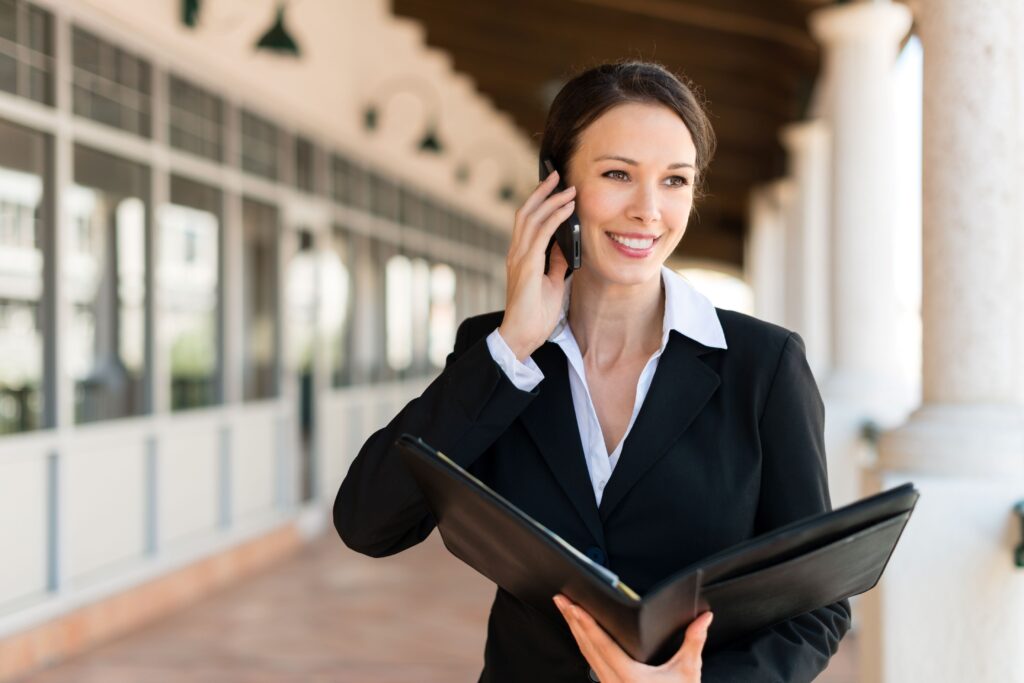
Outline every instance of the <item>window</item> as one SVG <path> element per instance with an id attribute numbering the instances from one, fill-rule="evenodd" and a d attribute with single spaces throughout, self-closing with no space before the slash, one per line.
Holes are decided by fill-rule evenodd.
<path id="1" fill-rule="evenodd" d="M 381 176 L 373 175 L 372 180 L 372 209 L 374 214 L 387 219 L 397 221 L 399 217 L 399 203 L 398 188 L 395 184 Z"/>
<path id="2" fill-rule="evenodd" d="M 354 299 L 352 289 L 353 246 L 351 237 L 343 227 L 335 226 L 331 246 L 320 268 L 322 303 L 321 314 L 327 341 L 327 353 L 332 375 L 332 385 L 336 387 L 349 385 L 353 381 L 352 354 L 352 316 Z"/>
<path id="3" fill-rule="evenodd" d="M 298 233 L 299 241 L 299 248 L 288 260 L 285 271 L 286 314 L 288 341 L 288 370 L 307 379 L 311 377 L 314 359 L 317 318 L 317 257 L 311 232 L 303 230 Z"/>
<path id="4" fill-rule="evenodd" d="M 278 296 L 278 242 L 279 222 L 278 211 L 275 207 L 245 197 L 243 204 L 243 321 L 245 338 L 244 345 L 243 398 L 249 400 L 272 398 L 278 394 L 278 381 L 277 374 L 279 353 Z"/>
<path id="5" fill-rule="evenodd" d="M 278 177 L 278 163 L 279 129 L 271 122 L 247 111 L 241 111 L 241 136 L 242 170 L 275 181 Z"/>
<path id="6" fill-rule="evenodd" d="M 389 367 L 400 372 L 410 367 L 413 359 L 412 331 L 413 307 L 411 294 L 413 285 L 412 274 L 412 265 L 409 259 L 403 255 L 397 254 L 388 259 L 386 263 L 386 356 Z"/>
<path id="7" fill-rule="evenodd" d="M 332 159 L 332 196 L 336 202 L 359 209 L 368 209 L 370 205 L 370 198 L 369 177 L 366 171 L 348 159 L 336 154 Z"/>
<path id="8" fill-rule="evenodd" d="M 398 221 L 404 225 L 421 229 L 424 228 L 424 201 L 415 193 L 407 189 L 400 189 L 399 196 L 399 212 Z"/>
<path id="9" fill-rule="evenodd" d="M 142 414 L 148 409 L 146 390 L 147 305 L 146 278 L 146 256 L 149 171 L 145 167 L 77 144 L 74 149 L 74 182 L 67 194 L 72 242 L 64 266 L 68 292 L 72 299 L 73 316 L 66 341 L 69 354 L 69 367 L 75 383 L 75 421 L 79 423 Z"/>
<path id="10" fill-rule="evenodd" d="M 416 258 L 411 261 L 411 288 L 408 296 L 411 302 L 412 350 L 413 361 L 412 370 L 418 374 L 426 374 L 430 367 L 428 354 L 430 313 L 431 305 L 431 272 L 429 263 L 421 258 Z"/>
<path id="11" fill-rule="evenodd" d="M 429 343 L 428 355 L 432 366 L 436 368 L 443 368 L 448 354 L 453 350 L 457 323 L 455 305 L 456 278 L 455 272 L 449 265 L 437 264 L 430 269 L 430 298 Z"/>
<path id="12" fill-rule="evenodd" d="M 294 141 L 295 164 L 294 183 L 296 188 L 308 193 L 315 193 L 317 188 L 315 166 L 315 148 L 312 142 L 302 137 L 296 137 Z"/>
<path id="13" fill-rule="evenodd" d="M 0 286 L 0 435 L 36 429 L 48 425 L 49 419 L 44 419 L 43 394 L 45 387 L 44 341 L 48 316 L 44 314 L 44 264 L 43 239 L 45 208 L 47 167 L 50 163 L 48 138 L 42 134 L 0 121 L 0 271 L 3 275 Z"/>
<path id="14" fill-rule="evenodd" d="M 152 112 L 151 67 L 149 63 L 113 45 L 78 27 L 73 28 L 73 108 L 75 114 L 144 137 L 150 137 Z"/>
<path id="15" fill-rule="evenodd" d="M 0 89 L 48 105 L 54 105 L 54 71 L 53 18 L 50 13 L 22 0 L 0 0 Z"/>
<path id="16" fill-rule="evenodd" d="M 162 307 L 159 323 L 170 355 L 171 409 L 178 410 L 217 404 L 220 400 L 220 330 L 219 326 L 221 201 L 221 191 L 178 176 L 171 176 L 170 203 L 160 211 L 160 260 L 159 279 Z"/>
<path id="17" fill-rule="evenodd" d="M 395 248 L 365 236 L 351 235 L 351 244 L 353 248 L 352 263 L 354 300 L 352 334 L 353 351 L 352 374 L 354 384 L 391 379 L 395 374 L 387 363 L 385 350 L 386 320 L 385 285 L 386 273 L 385 264 Z"/>
<path id="18" fill-rule="evenodd" d="M 221 98 L 172 74 L 169 78 L 169 139 L 172 147 L 218 162 L 224 162 L 224 146 L 225 104 Z"/>

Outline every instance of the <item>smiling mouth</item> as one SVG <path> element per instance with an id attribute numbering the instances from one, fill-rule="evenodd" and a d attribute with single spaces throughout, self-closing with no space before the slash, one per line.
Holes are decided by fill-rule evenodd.
<path id="1" fill-rule="evenodd" d="M 625 237 L 609 232 L 604 233 L 613 241 L 632 250 L 643 251 L 651 248 L 660 238 L 651 236 L 647 237 Z"/>

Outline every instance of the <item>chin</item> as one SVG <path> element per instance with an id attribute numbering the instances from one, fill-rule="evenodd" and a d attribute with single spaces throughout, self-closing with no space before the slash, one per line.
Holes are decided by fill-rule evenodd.
<path id="1" fill-rule="evenodd" d="M 595 264 L 588 264 L 584 256 L 582 268 L 587 270 L 589 276 L 611 285 L 632 286 L 643 284 L 660 276 L 663 260 L 654 258 L 646 259 L 642 262 L 624 262 L 620 259 L 610 260 L 603 260 Z"/>

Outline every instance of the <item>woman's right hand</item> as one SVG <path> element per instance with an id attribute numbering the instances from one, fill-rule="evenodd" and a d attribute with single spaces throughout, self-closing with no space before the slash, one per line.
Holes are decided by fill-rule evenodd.
<path id="1" fill-rule="evenodd" d="M 515 221 L 506 263 L 507 283 L 505 313 L 498 332 L 521 362 L 545 342 L 556 324 L 560 315 L 565 285 L 564 277 L 568 264 L 560 248 L 554 246 L 551 251 L 548 273 L 544 273 L 546 247 L 558 226 L 572 215 L 575 204 L 575 187 L 570 187 L 563 191 L 548 197 L 557 184 L 558 174 L 553 172 L 539 184 L 515 214 Z"/>

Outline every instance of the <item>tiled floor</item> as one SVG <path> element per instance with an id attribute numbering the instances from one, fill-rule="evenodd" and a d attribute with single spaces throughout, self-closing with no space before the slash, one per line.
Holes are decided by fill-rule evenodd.
<path id="1" fill-rule="evenodd" d="M 486 615 L 493 591 L 492 585 L 446 553 L 436 534 L 423 544 L 392 558 L 375 560 L 352 553 L 333 534 L 311 545 L 298 556 L 159 623 L 26 679 L 38 683 L 327 683 L 454 683 L 476 680 L 481 665 Z M 818 680 L 824 683 L 854 683 L 856 642 L 848 636 L 828 671 Z"/>

